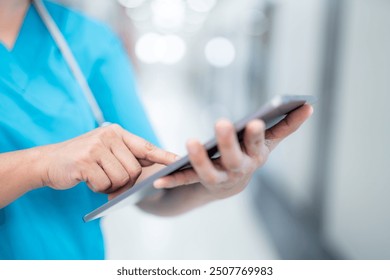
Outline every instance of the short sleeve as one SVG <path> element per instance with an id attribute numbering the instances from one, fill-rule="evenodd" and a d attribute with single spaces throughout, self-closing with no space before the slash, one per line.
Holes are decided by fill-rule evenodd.
<path id="1" fill-rule="evenodd" d="M 95 46 L 103 48 L 99 56 L 94 63 L 88 81 L 93 92 L 103 112 L 106 121 L 119 124 L 127 130 L 159 146 L 159 143 L 150 123 L 140 98 L 137 93 L 135 79 L 130 60 L 122 45 L 121 41 L 111 32 L 105 31 L 108 33 L 102 46 Z"/>

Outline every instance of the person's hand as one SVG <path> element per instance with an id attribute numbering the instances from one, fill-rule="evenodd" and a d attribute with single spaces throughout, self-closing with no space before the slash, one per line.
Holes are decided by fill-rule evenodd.
<path id="1" fill-rule="evenodd" d="M 71 188 L 81 182 L 85 182 L 94 192 L 110 193 L 112 197 L 127 188 L 132 186 L 140 175 L 142 171 L 142 167 L 150 166 L 156 163 L 160 164 L 167 165 L 173 162 L 177 159 L 176 155 L 160 149 L 147 141 L 122 129 L 119 125 L 113 124 L 106 127 L 96 129 L 88 133 L 68 141 L 52 145 L 42 147 L 42 160 L 40 163 L 43 171 L 42 184 L 58 190 L 63 190 Z"/>
<path id="2" fill-rule="evenodd" d="M 254 171 L 265 163 L 271 151 L 286 137 L 298 129 L 303 122 L 311 115 L 313 110 L 310 105 L 305 105 L 292 112 L 282 121 L 272 128 L 265 130 L 265 124 L 260 120 L 253 120 L 246 127 L 242 144 L 239 143 L 235 133 L 233 124 L 226 120 L 221 120 L 216 123 L 215 131 L 221 157 L 216 160 L 210 160 L 204 147 L 199 141 L 195 140 L 188 141 L 187 148 L 190 160 L 193 168 L 181 171 L 155 181 L 154 186 L 157 188 L 173 188 L 178 186 L 191 184 L 200 182 L 212 197 L 217 198 L 223 198 L 231 196 L 243 190 L 251 177 Z"/>

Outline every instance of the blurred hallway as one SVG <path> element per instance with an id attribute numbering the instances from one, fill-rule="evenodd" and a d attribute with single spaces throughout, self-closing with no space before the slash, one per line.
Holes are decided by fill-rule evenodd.
<path id="1" fill-rule="evenodd" d="M 390 259 L 389 176 L 390 159 L 388 118 L 390 63 L 390 0 L 305 0 L 299 1 L 277 0 L 94 0 L 63 0 L 109 23 L 123 39 L 133 62 L 141 96 L 163 147 L 180 154 L 185 154 L 184 145 L 187 140 L 194 137 L 204 141 L 212 137 L 214 120 L 221 117 L 236 120 L 264 103 L 273 96 L 281 94 L 308 94 L 318 97 L 314 115 L 299 131 L 278 147 L 258 174 L 256 181 L 242 194 L 232 199 L 212 204 L 177 218 L 161 219 L 149 216 L 131 207 L 108 217 L 103 223 L 107 235 L 108 258 L 156 259 L 191 258 L 206 259 L 340 258 L 353 259 Z"/>

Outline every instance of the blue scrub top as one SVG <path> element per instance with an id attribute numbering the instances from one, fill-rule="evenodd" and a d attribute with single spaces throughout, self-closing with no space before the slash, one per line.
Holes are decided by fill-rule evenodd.
<path id="1" fill-rule="evenodd" d="M 30 6 L 14 47 L 11 51 L 0 43 L 0 153 L 64 141 L 90 131 L 97 126 L 87 102 L 78 84 L 75 80 L 61 54 L 33 6 Z M 107 196 L 94 193 L 84 183 L 65 191 L 57 191 L 47 187 L 29 192 L 4 208 L 0 209 L 0 259 L 104 259 L 104 244 L 99 221 L 85 223 L 81 220 L 84 215 L 105 202 Z M 118 38 L 105 26 L 57 4 L 45 2 L 47 8 L 67 40 L 100 106 L 107 121 L 120 124 L 126 129 L 156 144 L 157 141 L 136 93 L 130 62 Z"/>

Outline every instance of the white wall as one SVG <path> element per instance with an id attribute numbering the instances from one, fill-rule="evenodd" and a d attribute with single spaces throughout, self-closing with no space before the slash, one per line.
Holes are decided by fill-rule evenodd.
<path id="1" fill-rule="evenodd" d="M 331 168 L 329 191 L 327 199 L 325 232 L 327 241 L 347 258 L 368 259 L 390 259 L 390 119 L 389 115 L 390 93 L 390 1 L 384 0 L 350 0 L 345 2 L 347 8 L 344 21 L 343 40 L 344 46 L 341 55 L 340 87 L 338 91 L 339 105 L 337 109 L 338 119 L 334 135 Z"/>
<path id="2" fill-rule="evenodd" d="M 321 74 L 320 69 L 323 48 L 322 46 L 324 14 L 324 0 L 303 0 L 299 1 L 279 0 L 275 2 L 275 12 L 274 25 L 272 29 L 270 67 L 270 78 L 268 91 L 271 95 L 284 94 L 305 94 L 317 96 Z M 315 125 L 317 118 L 315 112 L 313 116 L 302 128 L 283 143 L 275 150 L 266 166 L 272 172 L 281 180 L 285 188 L 284 192 L 298 208 L 311 203 L 311 198 L 313 166 L 314 141 Z"/>

